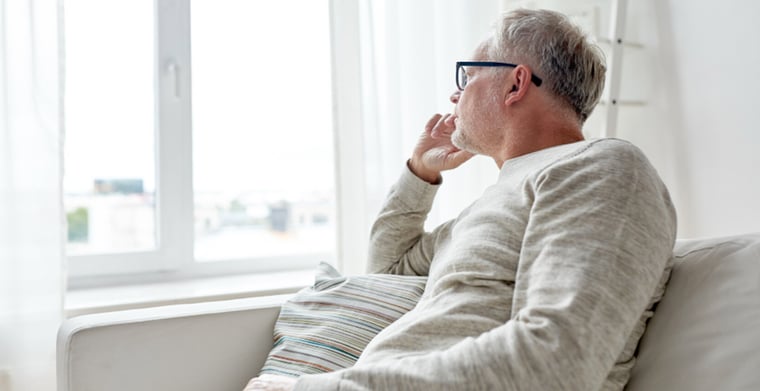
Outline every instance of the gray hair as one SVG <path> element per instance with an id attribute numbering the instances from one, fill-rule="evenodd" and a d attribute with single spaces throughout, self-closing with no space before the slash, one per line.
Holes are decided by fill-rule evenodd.
<path id="1" fill-rule="evenodd" d="M 519 9 L 507 13 L 497 25 L 489 54 L 502 61 L 523 63 L 529 66 L 543 82 L 548 89 L 572 107 L 582 123 L 587 119 L 600 99 L 604 86 L 606 69 L 604 54 L 598 46 L 589 40 L 586 34 L 563 14 L 547 10 L 535 10 Z"/>

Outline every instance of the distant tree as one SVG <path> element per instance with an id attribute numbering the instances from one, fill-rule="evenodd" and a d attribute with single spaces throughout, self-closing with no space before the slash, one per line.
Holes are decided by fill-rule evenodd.
<path id="1" fill-rule="evenodd" d="M 229 212 L 235 212 L 240 213 L 245 212 L 247 208 L 246 207 L 240 200 L 236 199 L 233 199 L 235 200 L 230 201 L 228 208 Z"/>
<path id="2" fill-rule="evenodd" d="M 68 233 L 68 242 L 87 242 L 89 235 L 89 213 L 87 208 L 81 207 L 71 212 L 67 213 Z"/>

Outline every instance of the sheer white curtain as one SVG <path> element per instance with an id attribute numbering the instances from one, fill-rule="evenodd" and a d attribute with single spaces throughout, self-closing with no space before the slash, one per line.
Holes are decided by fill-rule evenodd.
<path id="1" fill-rule="evenodd" d="M 448 98 L 455 90 L 455 61 L 469 59 L 478 43 L 487 35 L 500 15 L 501 0 L 364 0 L 360 7 L 362 82 L 363 153 L 365 169 L 366 221 L 373 221 L 391 185 L 396 181 L 426 122 L 433 114 L 451 112 L 452 106 Z M 428 222 L 431 226 L 450 218 L 480 194 L 486 185 L 495 182 L 496 168 L 492 161 L 477 157 L 458 170 L 443 174 L 445 185 L 439 193 Z M 356 261 L 344 265 L 345 271 L 360 273 L 365 266 Z"/>
<path id="2" fill-rule="evenodd" d="M 63 227 L 61 185 L 61 142 L 59 86 L 58 3 L 54 0 L 0 0 L 0 391 L 33 390 L 55 390 L 55 347 L 56 331 L 62 316 L 63 278 Z"/>

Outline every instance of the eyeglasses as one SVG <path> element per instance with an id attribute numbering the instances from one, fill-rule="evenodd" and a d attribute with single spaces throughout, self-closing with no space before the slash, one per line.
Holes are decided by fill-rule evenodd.
<path id="1" fill-rule="evenodd" d="M 509 63 L 485 61 L 460 61 L 456 63 L 456 84 L 459 91 L 463 91 L 467 84 L 468 78 L 465 67 L 471 66 L 488 67 L 516 67 L 519 65 Z M 538 88 L 542 83 L 542 79 L 532 74 L 531 75 L 531 80 Z"/>

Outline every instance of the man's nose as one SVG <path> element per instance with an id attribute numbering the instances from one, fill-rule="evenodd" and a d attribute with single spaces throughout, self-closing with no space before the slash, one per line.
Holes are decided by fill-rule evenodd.
<path id="1" fill-rule="evenodd" d="M 457 90 L 450 96 L 450 101 L 455 104 L 457 104 L 461 94 L 461 91 Z"/>

